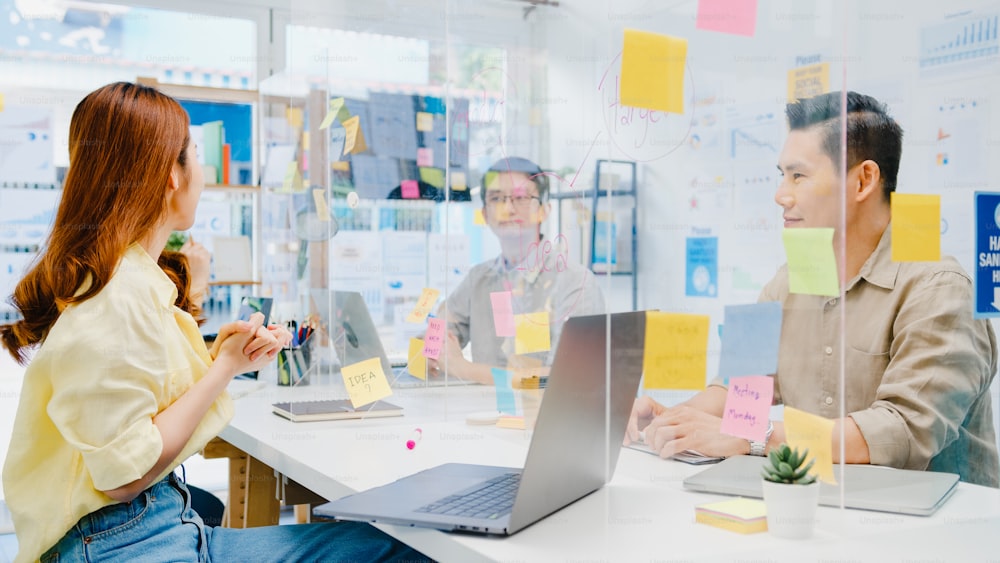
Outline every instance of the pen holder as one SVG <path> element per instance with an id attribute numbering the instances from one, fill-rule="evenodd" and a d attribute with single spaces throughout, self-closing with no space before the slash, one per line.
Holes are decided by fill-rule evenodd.
<path id="1" fill-rule="evenodd" d="M 311 335 L 299 345 L 283 349 L 278 352 L 277 361 L 278 386 L 290 386 L 307 385 L 309 377 L 314 367 L 312 363 L 314 340 Z"/>

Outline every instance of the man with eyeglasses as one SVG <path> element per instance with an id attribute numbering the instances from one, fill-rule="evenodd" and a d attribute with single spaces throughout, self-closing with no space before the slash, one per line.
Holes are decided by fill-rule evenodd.
<path id="1" fill-rule="evenodd" d="M 499 240 L 502 252 L 498 257 L 475 266 L 442 306 L 438 315 L 448 319 L 447 340 L 439 360 L 427 359 L 431 376 L 444 375 L 489 384 L 493 383 L 492 367 L 510 369 L 542 367 L 532 373 L 544 373 L 546 365 L 550 364 L 564 321 L 571 316 L 601 313 L 605 310 L 603 297 L 592 272 L 569 258 L 567 240 L 560 234 L 550 241 L 544 239 L 541 228 L 551 209 L 548 201 L 549 179 L 538 165 L 524 158 L 511 157 L 495 162 L 484 175 L 480 191 L 486 223 Z M 550 350 L 518 354 L 514 336 L 498 336 L 498 328 L 494 321 L 493 299 L 504 300 L 509 291 L 512 312 L 516 315 L 530 313 L 547 313 Z M 471 362 L 464 357 L 462 350 L 471 343 Z M 544 323 L 545 319 L 536 317 L 533 322 Z"/>

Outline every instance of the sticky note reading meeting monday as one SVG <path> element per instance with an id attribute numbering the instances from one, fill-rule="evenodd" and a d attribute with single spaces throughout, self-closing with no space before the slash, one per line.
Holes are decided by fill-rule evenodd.
<path id="1" fill-rule="evenodd" d="M 424 341 L 418 338 L 411 338 L 409 343 L 408 354 L 408 360 L 407 371 L 413 376 L 426 381 L 427 363 L 426 359 L 423 355 Z"/>
<path id="2" fill-rule="evenodd" d="M 941 200 L 940 195 L 893 193 L 891 195 L 891 256 L 893 261 L 901 262 L 908 261 L 939 261 L 941 256 Z"/>
<path id="3" fill-rule="evenodd" d="M 702 30 L 715 31 L 737 35 L 754 36 L 757 13 L 757 0 L 698 0 L 696 28 Z"/>
<path id="4" fill-rule="evenodd" d="M 495 327 L 495 332 L 498 337 L 505 337 L 516 336 L 516 328 L 512 304 L 512 295 L 510 291 L 504 291 L 500 292 L 491 292 L 490 296 L 492 305 L 493 319 Z"/>
<path id="5" fill-rule="evenodd" d="M 816 459 L 811 472 L 816 474 L 818 478 L 832 484 L 836 484 L 832 461 L 832 435 L 834 424 L 833 420 L 827 419 L 786 406 L 784 410 L 784 428 L 788 445 L 799 449 L 800 453 L 808 448 L 810 459 Z"/>
<path id="6" fill-rule="evenodd" d="M 440 294 L 439 290 L 431 288 L 424 288 L 413 310 L 408 315 L 405 320 L 407 323 L 422 323 L 427 317 L 436 303 Z"/>
<path id="7" fill-rule="evenodd" d="M 363 406 L 393 394 L 383 371 L 380 358 L 376 357 L 341 368 L 343 379 L 352 404 L 356 408 Z"/>
<path id="8" fill-rule="evenodd" d="M 644 389 L 673 389 L 704 390 L 706 385 L 707 353 L 710 318 L 706 315 L 657 312 L 647 312 L 644 356 L 643 360 L 644 380 Z"/>
<path id="9" fill-rule="evenodd" d="M 763 441 L 766 437 L 766 431 L 768 426 L 770 409 L 773 398 L 774 381 L 771 376 L 751 376 L 733 377 L 729 382 L 720 431 L 722 433 L 756 441 Z"/>
<path id="10" fill-rule="evenodd" d="M 428 320 L 428 327 L 424 339 L 423 355 L 428 358 L 438 360 L 444 344 L 445 334 L 445 319 L 433 318 Z"/>
<path id="11" fill-rule="evenodd" d="M 550 350 L 551 344 L 550 337 L 549 312 L 538 312 L 515 315 L 515 354 L 526 354 L 536 352 L 542 352 Z"/>
<path id="12" fill-rule="evenodd" d="M 787 258 L 790 292 L 794 293 L 827 296 L 837 296 L 839 292 L 839 283 L 833 249 L 833 228 L 786 228 L 782 233 Z"/>
<path id="13" fill-rule="evenodd" d="M 721 335 L 721 352 L 719 376 L 726 379 L 737 376 L 774 374 L 777 370 L 778 354 L 781 328 L 782 310 L 779 301 L 751 304 L 726 306 L 724 310 L 725 320 L 725 333 Z"/>
<path id="14" fill-rule="evenodd" d="M 643 31 L 626 29 L 624 33 L 624 43 L 621 59 L 621 104 L 630 106 L 675 113 L 684 113 L 684 77 L 687 48 L 687 40 Z"/>

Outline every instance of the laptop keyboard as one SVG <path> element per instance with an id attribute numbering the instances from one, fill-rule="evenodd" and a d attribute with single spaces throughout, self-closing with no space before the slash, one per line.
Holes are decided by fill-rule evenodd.
<path id="1" fill-rule="evenodd" d="M 476 487 L 458 494 L 445 497 L 417 509 L 418 512 L 476 518 L 495 519 L 510 513 L 520 481 L 521 473 L 508 473 L 486 481 Z"/>

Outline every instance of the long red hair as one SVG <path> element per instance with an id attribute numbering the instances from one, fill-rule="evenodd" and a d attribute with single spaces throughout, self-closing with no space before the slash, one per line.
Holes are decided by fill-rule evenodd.
<path id="1" fill-rule="evenodd" d="M 166 212 L 166 193 L 169 176 L 176 162 L 187 172 L 186 148 L 190 141 L 188 114 L 174 99 L 150 87 L 123 82 L 104 86 L 87 95 L 76 107 L 70 124 L 69 139 L 70 163 L 53 227 L 42 253 L 16 287 L 11 302 L 20 312 L 24 319 L 0 328 L 0 336 L 6 349 L 22 365 L 27 360 L 26 348 L 41 342 L 66 305 L 82 302 L 98 294 L 109 281 L 127 248 L 159 225 Z M 82 287 L 89 277 L 89 285 Z"/>

